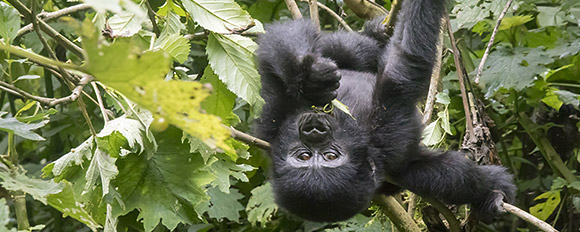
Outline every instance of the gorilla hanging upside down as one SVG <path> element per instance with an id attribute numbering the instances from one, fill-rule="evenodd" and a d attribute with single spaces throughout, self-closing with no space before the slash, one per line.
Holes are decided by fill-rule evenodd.
<path id="1" fill-rule="evenodd" d="M 422 129 L 416 105 L 418 100 L 426 93 L 435 60 L 440 21 L 444 12 L 444 0 L 406 0 L 403 5 L 392 38 L 386 38 L 379 19 L 369 22 L 362 34 L 349 32 L 319 33 L 310 21 L 293 21 L 273 24 L 267 29 L 267 33 L 259 38 L 259 70 L 262 76 L 262 94 L 266 104 L 256 126 L 257 136 L 270 142 L 273 170 L 271 178 L 277 203 L 291 213 L 311 221 L 335 221 L 348 219 L 366 208 L 375 193 L 391 194 L 403 187 L 421 195 L 431 196 L 451 204 L 470 204 L 476 215 L 491 218 L 501 209 L 501 201 L 513 201 L 515 189 L 511 175 L 501 166 L 477 166 L 458 152 L 445 152 L 431 151 L 420 145 Z M 333 114 L 317 113 L 312 110 L 311 105 L 323 106 L 335 98 L 349 106 L 355 119 L 336 109 Z M 384 175 L 390 176 L 400 187 L 384 183 Z"/>

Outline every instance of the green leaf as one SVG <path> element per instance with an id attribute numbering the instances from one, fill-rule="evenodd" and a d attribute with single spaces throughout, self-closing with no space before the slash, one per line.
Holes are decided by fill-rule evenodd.
<path id="1" fill-rule="evenodd" d="M 170 60 L 163 51 L 151 51 L 140 53 L 139 48 L 128 39 L 117 39 L 112 45 L 98 44 L 98 35 L 89 22 L 85 21 L 83 28 L 85 32 L 83 36 L 83 46 L 88 56 L 86 67 L 90 73 L 105 84 L 116 89 L 146 109 L 150 110 L 156 117 L 165 118 L 168 122 L 197 137 L 210 146 L 217 146 L 225 150 L 231 149 L 224 142 L 230 135 L 229 131 L 222 125 L 218 117 L 200 112 L 200 104 L 209 94 L 199 82 L 173 81 L 166 81 L 162 78 L 169 72 Z"/>
<path id="2" fill-rule="evenodd" d="M 258 45 L 250 39 L 239 35 L 222 35 L 214 33 L 210 33 L 206 51 L 210 65 L 215 72 L 231 91 L 249 103 L 253 108 L 256 114 L 260 112 L 264 102 L 260 95 L 261 84 L 260 77 L 256 68 L 254 53 Z"/>
<path id="3" fill-rule="evenodd" d="M 575 181 L 573 182 L 568 185 L 566 185 L 570 188 L 574 189 L 578 191 L 580 191 L 580 181 Z"/>
<path id="4" fill-rule="evenodd" d="M 17 229 L 15 228 L 8 229 L 7 227 L 9 223 L 11 218 L 9 208 L 6 201 L 6 198 L 0 198 L 0 231 L 11 232 L 17 232 Z"/>
<path id="5" fill-rule="evenodd" d="M 565 23 L 564 14 L 560 11 L 559 7 L 541 6 L 537 6 L 537 11 L 539 12 L 537 16 L 537 21 L 540 27 L 559 26 L 563 26 Z"/>
<path id="6" fill-rule="evenodd" d="M 230 193 L 230 188 L 231 186 L 230 181 L 230 177 L 233 177 L 238 180 L 244 182 L 250 181 L 244 172 L 252 171 L 254 169 L 252 166 L 245 164 L 237 164 L 230 160 L 226 160 L 214 158 L 216 161 L 210 161 L 211 165 L 208 169 L 210 172 L 216 176 L 216 180 L 212 184 L 212 186 L 217 186 L 222 192 L 226 193 Z"/>
<path id="7" fill-rule="evenodd" d="M 263 228 L 268 223 L 277 211 L 279 207 L 275 204 L 271 184 L 267 183 L 257 187 L 252 190 L 251 193 L 252 194 L 246 207 L 247 214 L 248 214 L 247 218 L 253 226 L 256 226 L 258 222 Z"/>
<path id="8" fill-rule="evenodd" d="M 94 143 L 94 137 L 89 137 L 88 139 L 75 148 L 71 149 L 71 151 L 61 157 L 52 163 L 43 168 L 44 175 L 42 176 L 47 177 L 51 172 L 55 177 L 59 177 L 55 180 L 59 180 L 67 170 L 74 166 L 79 166 L 88 160 L 92 159 L 92 151 Z"/>
<path id="9" fill-rule="evenodd" d="M 43 141 L 46 139 L 32 131 L 40 128 L 45 126 L 50 120 L 44 120 L 40 122 L 36 123 L 28 123 L 30 124 L 23 123 L 12 117 L 7 118 L 0 118 L 0 129 L 9 132 L 13 132 L 14 134 L 29 140 L 38 141 Z"/>
<path id="10" fill-rule="evenodd" d="M 180 17 L 177 12 L 176 14 L 174 11 L 168 11 L 165 26 L 162 33 L 173 34 L 180 34 L 181 30 L 182 30 L 186 29 L 185 25 L 180 21 Z M 181 11 L 181 8 L 177 8 L 180 9 Z"/>
<path id="11" fill-rule="evenodd" d="M 573 197 L 573 204 L 577 211 L 580 212 L 580 197 Z"/>
<path id="12" fill-rule="evenodd" d="M 221 191 L 216 188 L 209 188 L 207 192 L 211 199 L 207 202 L 201 204 L 196 208 L 200 212 L 207 212 L 210 217 L 216 219 L 220 222 L 223 218 L 240 223 L 239 219 L 240 217 L 239 211 L 244 210 L 244 206 L 239 202 L 244 196 L 236 189 L 232 189 L 229 193 L 225 193 Z"/>
<path id="13" fill-rule="evenodd" d="M 108 11 L 115 13 L 119 13 L 123 12 L 123 9 L 133 14 L 137 17 L 142 19 L 146 19 L 147 15 L 144 10 L 137 4 L 130 0 L 82 0 L 90 6 L 97 12 L 104 15 Z"/>
<path id="14" fill-rule="evenodd" d="M 547 105 L 553 108 L 557 111 L 559 111 L 560 107 L 564 104 L 563 103 L 559 98 L 557 94 L 554 92 L 558 90 L 559 89 L 553 88 L 548 88 L 547 92 L 545 97 L 540 100 L 545 103 Z"/>
<path id="15" fill-rule="evenodd" d="M 580 94 L 576 94 L 565 90 L 557 90 L 559 91 L 554 91 L 558 96 L 559 99 L 565 104 L 570 104 L 574 106 L 574 107 L 578 109 L 580 105 Z"/>
<path id="16" fill-rule="evenodd" d="M 456 16 L 454 20 L 452 20 L 457 26 L 451 27 L 455 30 L 458 30 L 464 28 L 468 29 L 474 26 L 477 22 L 481 21 L 490 15 L 489 11 L 478 5 L 479 0 L 456 0 L 457 3 L 452 10 L 452 14 L 455 14 Z"/>
<path id="17" fill-rule="evenodd" d="M 153 148 L 149 149 L 145 149 L 148 141 L 145 137 L 145 128 L 141 122 L 137 120 L 127 118 L 123 116 L 110 121 L 104 127 L 97 135 L 97 142 L 98 146 L 108 152 L 109 155 L 116 158 L 127 155 L 129 153 L 133 153 L 140 154 L 144 151 L 152 151 Z M 127 144 L 130 150 L 127 150 Z"/>
<path id="18" fill-rule="evenodd" d="M 451 100 L 448 94 L 444 92 L 441 92 L 436 95 L 436 103 L 444 104 L 445 105 L 449 105 L 451 102 Z"/>
<path id="19" fill-rule="evenodd" d="M 85 191 L 89 191 L 94 188 L 98 179 L 101 179 L 101 184 L 103 195 L 104 196 L 110 192 L 110 184 L 111 180 L 115 178 L 119 172 L 115 163 L 117 159 L 110 156 L 109 154 L 98 148 L 97 148 L 89 166 L 86 172 L 86 176 Z"/>
<path id="20" fill-rule="evenodd" d="M 522 25 L 532 20 L 533 18 L 533 16 L 529 15 L 522 15 L 518 16 L 514 16 L 508 17 L 503 18 L 501 24 L 499 28 L 499 30 L 505 30 L 514 27 Z"/>
<path id="21" fill-rule="evenodd" d="M 63 213 L 63 217 L 69 216 L 83 223 L 94 231 L 101 227 L 91 214 L 85 210 L 86 204 L 80 202 L 82 201 L 76 197 L 73 191 L 72 184 L 68 182 L 64 181 L 63 183 L 64 187 L 62 191 L 58 193 L 49 195 L 48 198 L 48 203 L 49 205 Z"/>
<path id="22" fill-rule="evenodd" d="M 487 86 L 487 90 L 485 97 L 489 98 L 497 91 L 501 88 L 509 89 L 512 88 L 518 91 L 520 91 L 529 86 L 531 86 L 536 76 L 546 71 L 548 69 L 542 65 L 550 63 L 554 60 L 553 59 L 542 54 L 543 51 L 539 48 L 518 48 L 511 50 L 504 48 L 500 48 L 490 54 L 487 62 L 486 62 L 484 71 L 482 72 L 481 83 Z"/>
<path id="23" fill-rule="evenodd" d="M 205 187 L 216 178 L 205 170 L 205 166 L 201 156 L 189 153 L 188 145 L 181 142 L 182 132 L 174 128 L 170 128 L 158 136 L 159 149 L 149 160 L 146 156 L 132 154 L 116 162 L 120 173 L 112 182 L 125 205 L 123 207 L 114 202 L 113 217 L 122 216 L 136 209 L 139 213 L 138 220 L 143 222 L 145 231 L 152 231 L 160 222 L 172 231 L 180 223 L 192 223 L 190 215 L 194 211 L 193 207 L 201 202 L 209 199 L 205 192 Z"/>
<path id="24" fill-rule="evenodd" d="M 255 24 L 249 14 L 244 10 L 233 0 L 182 0 L 183 5 L 193 20 L 208 30 L 218 33 L 230 33 L 247 30 L 248 29 Z"/>
<path id="25" fill-rule="evenodd" d="M 8 4 L 4 2 L 0 2 L 0 37 L 5 39 L 4 40 L 7 44 L 11 44 L 13 40 L 16 36 L 18 31 L 20 28 L 21 21 L 20 20 L 20 15 L 17 10 Z"/>
<path id="26" fill-rule="evenodd" d="M 213 88 L 210 96 L 205 99 L 201 104 L 202 108 L 207 112 L 214 115 L 219 116 L 225 124 L 229 126 L 233 126 L 240 122 L 239 117 L 233 113 L 233 110 L 237 96 L 229 90 L 227 88 L 225 85 L 217 76 L 209 66 L 207 66 L 203 73 L 204 73 L 200 81 L 203 83 L 207 83 L 211 84 Z"/>
<path id="27" fill-rule="evenodd" d="M 157 12 L 158 15 L 163 16 L 167 16 L 172 12 L 176 13 L 179 16 L 186 16 L 185 11 L 178 6 L 172 1 L 174 0 L 167 0 L 159 9 Z"/>
<path id="28" fill-rule="evenodd" d="M 56 183 L 52 181 L 46 181 L 44 180 L 31 178 L 22 173 L 15 173 L 11 174 L 7 172 L 0 172 L 0 182 L 2 187 L 8 190 L 15 191 L 21 191 L 31 195 L 34 199 L 39 201 L 47 205 L 47 196 L 51 194 L 55 194 L 61 191 L 64 186 Z"/>
<path id="29" fill-rule="evenodd" d="M 356 120 L 352 114 L 351 113 L 349 107 L 344 104 L 336 99 L 335 99 L 331 101 L 331 103 L 332 105 L 348 115 L 353 119 Z"/>
<path id="30" fill-rule="evenodd" d="M 114 37 L 130 37 L 137 33 L 142 28 L 142 24 L 145 22 L 145 18 L 138 17 L 133 13 L 123 11 L 116 14 L 112 17 L 108 19 L 108 24 L 111 30 Z"/>
<path id="31" fill-rule="evenodd" d="M 530 213 L 534 216 L 541 220 L 545 221 L 553 212 L 557 207 L 559 204 L 561 200 L 560 195 L 560 191 L 550 191 L 542 194 L 533 199 L 535 200 L 533 201 L 544 200 L 546 201 L 537 204 L 529 208 Z"/>
<path id="32" fill-rule="evenodd" d="M 423 131 L 422 139 L 422 143 L 427 146 L 433 146 L 439 143 L 443 138 L 443 132 L 444 132 L 441 127 L 441 123 L 439 118 L 437 120 L 429 124 Z"/>
<path id="33" fill-rule="evenodd" d="M 369 218 L 361 214 L 357 214 L 352 218 L 342 222 L 336 223 L 336 227 L 329 229 L 323 230 L 326 232 L 340 232 L 344 231 L 369 232 L 373 232 L 392 231 L 391 225 L 390 221 L 375 220 L 375 218 Z"/>
<path id="34" fill-rule="evenodd" d="M 13 82 L 15 82 L 22 80 L 33 80 L 38 79 L 41 77 L 38 75 L 24 75 L 19 77 Z"/>
<path id="35" fill-rule="evenodd" d="M 154 47 L 161 49 L 166 52 L 173 57 L 176 62 L 182 63 L 186 61 L 188 56 L 190 52 L 190 45 L 188 40 L 179 34 L 171 34 L 170 35 L 164 34 L 156 42 Z"/>

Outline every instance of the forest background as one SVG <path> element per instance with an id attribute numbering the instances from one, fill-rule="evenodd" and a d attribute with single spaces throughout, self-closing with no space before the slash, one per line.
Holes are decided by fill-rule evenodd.
<path id="1" fill-rule="evenodd" d="M 323 31 L 361 30 L 365 19 L 395 11 L 398 5 L 388 0 L 303 0 L 84 0 L 2 0 L 0 8 L 0 231 L 170 231 L 389 231 L 409 227 L 433 231 L 536 231 L 537 227 L 511 214 L 503 214 L 490 225 L 468 218 L 468 206 L 448 206 L 404 192 L 392 198 L 377 198 L 368 210 L 347 221 L 336 223 L 316 223 L 304 221 L 287 214 L 276 206 L 268 182 L 269 160 L 263 149 L 267 144 L 250 136 L 252 122 L 259 114 L 264 101 L 260 96 L 260 79 L 255 63 L 256 37 L 265 32 L 263 25 L 275 21 L 313 15 Z M 472 159 L 481 164 L 500 163 L 514 174 L 518 188 L 516 206 L 561 231 L 580 231 L 580 130 L 580 2 L 575 0 L 457 0 L 448 2 L 449 18 L 442 29 L 439 63 L 435 68 L 429 96 L 418 106 L 424 114 L 425 129 L 423 143 L 433 148 L 472 150 Z M 406 210 L 401 217 L 393 216 L 398 209 Z"/>

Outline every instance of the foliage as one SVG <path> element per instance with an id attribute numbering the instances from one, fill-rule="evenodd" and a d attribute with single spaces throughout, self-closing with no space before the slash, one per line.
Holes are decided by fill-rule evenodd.
<path id="1" fill-rule="evenodd" d="M 40 24 L 44 31 L 26 30 L 32 19 L 17 4 L 21 3 L 40 19 L 53 12 L 77 5 L 77 1 L 53 0 L 32 1 L 0 0 L 0 152 L 0 231 L 16 231 L 17 223 L 27 219 L 32 226 L 21 230 L 100 231 L 281 231 L 392 231 L 391 223 L 376 205 L 349 220 L 337 223 L 315 223 L 303 221 L 278 208 L 267 180 L 269 163 L 265 153 L 257 147 L 231 138 L 228 126 L 247 133 L 265 102 L 260 96 L 260 77 L 255 64 L 256 36 L 264 32 L 263 24 L 291 18 L 284 0 L 83 0 L 90 8 L 75 11 L 58 19 L 49 19 L 46 25 L 63 36 L 56 36 Z M 563 231 L 578 231 L 580 227 L 580 181 L 577 171 L 580 165 L 580 4 L 577 0 L 514 0 L 500 26 L 481 75 L 481 84 L 471 83 L 473 97 L 485 105 L 479 109 L 489 127 L 501 161 L 514 175 L 519 189 L 516 205 Z M 457 0 L 449 4 L 451 24 L 467 71 L 472 78 L 490 39 L 497 19 L 507 0 Z M 458 150 L 466 131 L 464 110 L 452 53 L 444 52 L 441 69 L 442 83 L 430 122 L 425 128 L 423 142 L 427 146 Z M 509 215 L 503 215 L 495 223 L 480 227 L 491 231 L 534 231 L 534 227 Z M 364 23 L 340 1 L 320 0 L 322 4 L 339 13 L 352 28 L 359 31 Z M 340 26 L 334 17 L 321 9 L 320 19 L 323 30 L 338 30 Z M 303 15 L 308 18 L 308 3 L 296 0 Z M 90 83 L 78 83 L 86 74 L 95 77 Z M 28 218 L 16 217 L 23 209 L 28 211 Z M 467 214 L 460 207 L 455 216 L 462 218 Z M 388 9 L 392 1 L 376 0 Z M 82 56 L 75 54 L 72 44 L 81 48 Z M 26 205 L 15 199 L 26 193 Z M 83 89 L 78 98 L 74 95 L 76 85 Z M 421 211 L 417 210 L 416 218 L 421 225 Z M 450 47 L 447 35 L 443 46 Z M 336 102 L 338 108 L 348 108 Z"/>

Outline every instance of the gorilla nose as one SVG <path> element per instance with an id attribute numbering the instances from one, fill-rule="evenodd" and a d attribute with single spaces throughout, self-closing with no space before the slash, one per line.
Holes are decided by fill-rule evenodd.
<path id="1" fill-rule="evenodd" d="M 312 143 L 316 143 L 323 142 L 329 138 L 331 134 L 330 124 L 327 117 L 330 117 L 324 113 L 309 113 L 302 116 L 299 123 L 299 131 L 301 139 L 305 142 Z"/>

